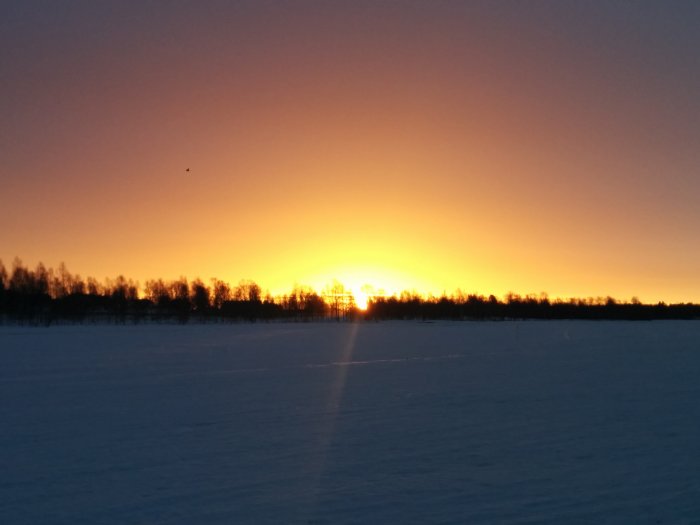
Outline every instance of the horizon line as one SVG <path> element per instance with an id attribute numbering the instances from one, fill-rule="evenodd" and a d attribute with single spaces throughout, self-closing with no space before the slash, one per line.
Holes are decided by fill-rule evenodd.
<path id="1" fill-rule="evenodd" d="M 378 299 L 419 300 L 430 302 L 446 299 L 458 302 L 463 302 L 473 299 L 506 303 L 522 301 L 544 303 L 575 303 L 591 305 L 619 304 L 656 305 L 695 305 L 700 304 L 690 300 L 671 302 L 664 300 L 643 302 L 634 294 L 628 299 L 622 299 L 610 294 L 594 294 L 582 296 L 566 295 L 550 295 L 547 291 L 524 293 L 509 291 L 503 294 L 486 293 L 477 291 L 465 292 L 463 287 L 456 287 L 450 294 L 444 289 L 442 293 L 422 292 L 414 288 L 408 288 L 387 293 L 383 288 L 366 283 L 359 290 L 345 285 L 340 279 L 334 278 L 320 289 L 311 285 L 296 282 L 289 287 L 288 291 L 273 293 L 253 279 L 242 278 L 235 284 L 216 277 L 209 277 L 210 287 L 199 276 L 192 278 L 184 275 L 170 279 L 160 277 L 147 279 L 142 283 L 121 273 L 114 277 L 104 277 L 101 281 L 90 275 L 84 278 L 79 274 L 72 274 L 62 261 L 57 268 L 47 267 L 40 260 L 33 271 L 23 264 L 19 257 L 15 257 L 10 272 L 0 258 L 0 289 L 9 289 L 11 282 L 18 273 L 37 279 L 45 280 L 46 294 L 54 298 L 72 294 L 74 290 L 83 290 L 77 293 L 100 295 L 116 286 L 126 286 L 139 299 L 149 299 L 148 288 L 162 285 L 169 289 L 176 285 L 186 285 L 189 293 L 193 290 L 193 286 L 203 286 L 211 297 L 216 285 L 223 285 L 232 299 L 249 296 L 251 289 L 259 300 L 278 303 L 300 293 L 312 293 L 325 298 L 346 298 L 356 305 L 365 305 Z"/>

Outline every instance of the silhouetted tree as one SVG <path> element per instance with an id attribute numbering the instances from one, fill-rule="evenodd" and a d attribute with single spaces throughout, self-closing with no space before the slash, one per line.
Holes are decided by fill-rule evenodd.
<path id="1" fill-rule="evenodd" d="M 6 314 L 7 307 L 6 302 L 6 290 L 8 278 L 7 271 L 1 259 L 0 262 L 0 322 L 4 314 Z"/>
<path id="2" fill-rule="evenodd" d="M 102 291 L 101 286 L 97 280 L 93 277 L 88 277 L 86 284 L 86 294 L 94 296 L 102 295 Z"/>
<path id="3" fill-rule="evenodd" d="M 35 293 L 43 295 L 49 293 L 49 282 L 50 278 L 49 273 L 43 264 L 44 263 L 39 262 L 35 270 L 34 275 L 34 279 Z"/>
<path id="4" fill-rule="evenodd" d="M 162 309 L 168 308 L 170 304 L 170 299 L 169 288 L 161 278 L 157 280 L 150 280 L 145 282 L 145 297 L 151 302 Z"/>
<path id="5" fill-rule="evenodd" d="M 230 286 L 223 281 L 216 279 L 212 279 L 212 305 L 216 310 L 220 310 L 225 302 L 231 300 L 231 293 Z"/>
<path id="6" fill-rule="evenodd" d="M 249 280 L 241 280 L 234 290 L 233 293 L 233 300 L 240 301 L 257 302 L 261 300 L 261 287 L 253 281 Z"/>
<path id="7" fill-rule="evenodd" d="M 33 288 L 32 284 L 32 280 L 27 269 L 22 265 L 22 261 L 18 258 L 15 258 L 13 262 L 13 266 L 9 282 L 9 289 L 16 293 L 31 293 Z"/>
<path id="8" fill-rule="evenodd" d="M 91 277 L 84 282 L 80 276 L 71 274 L 62 262 L 57 272 L 39 263 L 33 271 L 24 266 L 19 258 L 14 258 L 11 273 L 0 263 L 0 321 L 48 323 L 58 320 L 78 322 L 87 318 L 136 322 L 150 314 L 151 319 L 175 319 L 185 323 L 193 312 L 198 320 L 215 319 L 246 320 L 335 318 L 400 319 L 493 319 L 516 318 L 539 319 L 700 319 L 700 306 L 689 303 L 646 305 L 634 297 L 628 302 L 622 302 L 610 297 L 594 297 L 550 300 L 546 294 L 530 294 L 522 296 L 510 292 L 501 302 L 495 296 L 467 295 L 458 290 L 454 295 L 424 298 L 414 292 L 403 292 L 398 296 L 373 295 L 364 314 L 355 308 L 353 295 L 337 280 L 325 288 L 322 297 L 308 287 L 295 286 L 289 295 L 275 299 L 255 282 L 248 280 L 241 281 L 232 291 L 227 283 L 213 278 L 211 288 L 198 279 L 189 284 L 185 277 L 165 283 L 162 279 L 146 281 L 143 298 L 139 299 L 139 284 L 120 275 L 115 280 L 106 279 L 104 285 Z"/>
<path id="9" fill-rule="evenodd" d="M 82 295 L 86 293 L 86 284 L 79 275 L 76 274 L 72 279 L 69 291 L 70 295 Z"/>
<path id="10" fill-rule="evenodd" d="M 222 304 L 221 311 L 224 316 L 233 319 L 246 319 L 252 321 L 258 319 L 267 318 L 271 315 L 271 305 L 265 303 L 261 300 L 262 292 L 261 287 L 253 281 L 249 280 L 241 280 L 231 294 L 232 299 L 226 301 Z"/>
<path id="11" fill-rule="evenodd" d="M 170 282 L 169 289 L 172 307 L 176 313 L 178 319 L 182 324 L 188 320 L 190 312 L 189 287 L 186 277 L 181 277 L 180 279 Z"/>
<path id="12" fill-rule="evenodd" d="M 119 275 L 115 280 L 107 280 L 105 287 L 105 292 L 109 299 L 109 303 L 111 312 L 121 322 L 125 322 L 129 313 L 129 307 L 131 303 L 137 300 L 138 296 L 138 286 L 132 281 L 126 279 L 123 275 Z"/>
<path id="13" fill-rule="evenodd" d="M 324 288 L 323 296 L 329 307 L 332 318 L 333 316 L 337 321 L 346 316 L 346 315 L 354 301 L 351 293 L 347 290 L 343 284 L 336 280 L 335 280 Z"/>
<path id="14" fill-rule="evenodd" d="M 291 292 L 282 299 L 282 307 L 288 317 L 307 320 L 321 318 L 326 315 L 326 305 L 322 298 L 308 286 L 303 286 L 295 285 Z"/>
<path id="15" fill-rule="evenodd" d="M 210 291 L 199 278 L 191 283 L 190 298 L 193 310 L 199 314 L 206 314 L 210 307 Z"/>

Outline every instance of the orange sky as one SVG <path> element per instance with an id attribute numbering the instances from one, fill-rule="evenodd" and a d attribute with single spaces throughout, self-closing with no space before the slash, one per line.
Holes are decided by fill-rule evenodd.
<path id="1" fill-rule="evenodd" d="M 404 2 L 180 2 L 77 2 L 62 6 L 29 1 L 9 8 L 0 18 L 1 71 L 0 174 L 0 257 L 8 267 L 16 255 L 33 267 L 39 260 L 52 267 L 64 260 L 71 271 L 100 278 L 120 274 L 135 278 L 218 277 L 233 283 L 246 277 L 279 294 L 298 282 L 320 288 L 335 278 L 355 289 L 366 283 L 393 293 L 407 288 L 422 292 L 541 293 L 564 297 L 609 295 L 630 299 L 700 302 L 700 177 L 697 170 L 700 133 L 700 40 L 695 29 L 700 13 L 693 2 L 584 3 L 574 2 Z"/>

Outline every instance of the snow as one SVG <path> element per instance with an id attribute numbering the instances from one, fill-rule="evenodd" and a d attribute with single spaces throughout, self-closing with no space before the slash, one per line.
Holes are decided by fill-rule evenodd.
<path id="1" fill-rule="evenodd" d="M 0 522 L 4 524 L 210 524 L 468 523 L 472 524 L 697 523 L 700 509 L 700 322 L 512 322 L 419 322 L 195 325 L 0 327 Z"/>

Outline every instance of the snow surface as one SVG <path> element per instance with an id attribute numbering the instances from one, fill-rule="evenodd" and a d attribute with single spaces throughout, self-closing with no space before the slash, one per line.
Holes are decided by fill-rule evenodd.
<path id="1" fill-rule="evenodd" d="M 63 326 L 47 328 L 0 327 L 0 524 L 310 524 L 387 523 L 454 524 L 700 523 L 700 322 L 529 322 L 251 324 L 180 326 Z"/>

